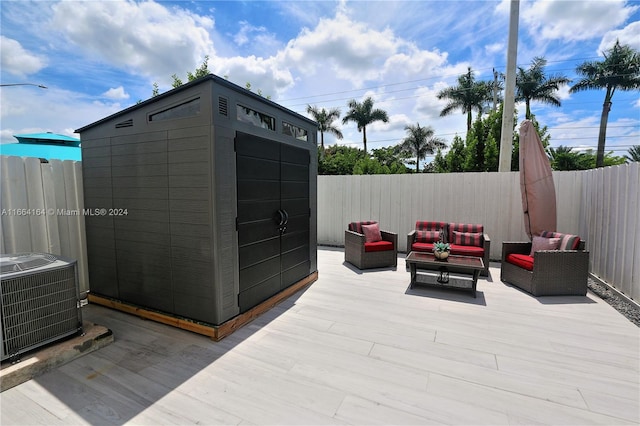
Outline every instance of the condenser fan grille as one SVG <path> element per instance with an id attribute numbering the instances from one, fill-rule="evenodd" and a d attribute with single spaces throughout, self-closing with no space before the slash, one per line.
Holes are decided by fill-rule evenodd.
<path id="1" fill-rule="evenodd" d="M 54 255 L 43 253 L 22 253 L 18 254 L 4 255 L 0 256 L 0 267 L 1 273 L 6 273 L 23 271 L 48 265 L 56 261 L 56 257 Z"/>

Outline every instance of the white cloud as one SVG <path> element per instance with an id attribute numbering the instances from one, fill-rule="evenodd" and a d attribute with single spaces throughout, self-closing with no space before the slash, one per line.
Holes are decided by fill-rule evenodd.
<path id="1" fill-rule="evenodd" d="M 17 87 L 10 91 L 3 91 L 0 101 L 0 108 L 3 123 L 12 123 L 8 125 L 3 125 L 1 136 L 2 142 L 15 142 L 13 134 L 40 132 L 48 131 L 78 137 L 69 130 L 84 126 L 123 109 L 129 105 L 124 105 L 118 102 L 99 102 L 80 93 L 51 87 L 47 90 L 32 90 L 26 87 Z"/>
<path id="2" fill-rule="evenodd" d="M 520 11 L 521 23 L 521 28 L 526 28 L 533 37 L 541 37 L 545 39 L 561 39 L 567 41 L 575 41 L 586 40 L 599 37 L 608 31 L 624 23 L 637 8 L 637 6 L 628 6 L 624 0 L 599 1 L 595 0 L 583 1 L 538 0 L 530 2 L 524 2 Z"/>
<path id="3" fill-rule="evenodd" d="M 46 58 L 27 51 L 23 47 L 18 41 L 4 36 L 0 36 L 1 56 L 1 65 L 3 70 L 15 76 L 22 78 L 36 73 L 45 67 L 47 63 Z"/>
<path id="4" fill-rule="evenodd" d="M 351 81 L 355 85 L 360 85 L 367 80 L 374 80 L 380 77 L 379 66 L 383 65 L 385 60 L 398 52 L 400 46 L 406 44 L 395 37 L 391 30 L 378 31 L 368 27 L 363 23 L 354 21 L 339 12 L 333 19 L 321 19 L 318 25 L 312 30 L 305 28 L 296 39 L 290 41 L 281 56 L 283 62 L 299 68 L 304 72 L 314 74 L 318 72 L 331 72 L 339 78 Z"/>
<path id="5" fill-rule="evenodd" d="M 120 86 L 116 88 L 111 88 L 103 94 L 103 96 L 109 99 L 127 99 L 130 97 L 128 93 L 126 93 L 123 87 L 121 86 Z"/>
<path id="6" fill-rule="evenodd" d="M 506 46 L 504 42 L 497 42 L 487 45 L 485 45 L 485 52 L 488 54 L 493 54 L 502 53 L 506 52 Z"/>
<path id="7" fill-rule="evenodd" d="M 622 45 L 628 45 L 637 50 L 640 50 L 640 20 L 635 22 L 631 23 L 622 29 L 607 32 L 603 37 L 598 49 L 598 54 L 600 54 L 613 46 L 618 39 Z"/>
<path id="8" fill-rule="evenodd" d="M 119 68 L 133 71 L 144 75 L 167 76 L 180 71 L 192 71 L 205 55 L 214 53 L 213 45 L 208 32 L 215 25 L 211 18 L 194 14 L 178 7 L 168 8 L 152 1 L 139 3 L 125 1 L 77 2 L 63 1 L 52 6 L 53 14 L 51 22 L 52 27 L 60 29 L 68 42 L 72 43 L 73 49 L 79 48 L 89 56 Z"/>
<path id="9" fill-rule="evenodd" d="M 261 58 L 253 56 L 243 57 L 238 56 L 230 58 L 225 58 L 219 57 L 214 60 L 210 68 L 213 73 L 223 76 L 229 76 L 229 80 L 243 87 L 249 82 L 253 91 L 260 90 L 264 96 L 269 96 L 274 97 L 294 83 L 293 77 L 290 71 L 284 67 L 274 58 Z"/>

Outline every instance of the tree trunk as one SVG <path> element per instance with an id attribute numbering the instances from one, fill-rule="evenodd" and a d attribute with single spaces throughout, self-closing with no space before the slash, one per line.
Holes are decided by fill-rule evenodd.
<path id="1" fill-rule="evenodd" d="M 530 103 L 530 99 L 526 99 L 526 112 L 525 117 L 526 119 L 530 119 L 531 118 Z"/>
<path id="2" fill-rule="evenodd" d="M 471 129 L 472 123 L 472 113 L 470 109 L 467 114 L 467 133 L 469 133 Z"/>
<path id="3" fill-rule="evenodd" d="M 604 154 L 606 139 L 606 131 L 608 120 L 608 116 L 612 105 L 610 92 L 612 91 L 608 86 L 601 116 L 597 150 L 596 163 L 596 168 L 603 167 L 604 165 Z"/>
<path id="4" fill-rule="evenodd" d="M 364 125 L 362 129 L 363 133 L 363 141 L 365 157 L 366 157 L 367 151 L 367 145 L 366 132 L 366 128 Z"/>
<path id="5" fill-rule="evenodd" d="M 321 130 L 321 146 L 320 157 L 323 158 L 324 158 L 325 154 L 324 142 L 323 133 Z"/>
<path id="6" fill-rule="evenodd" d="M 418 156 L 416 156 L 416 173 L 419 173 L 419 165 L 420 157 Z"/>

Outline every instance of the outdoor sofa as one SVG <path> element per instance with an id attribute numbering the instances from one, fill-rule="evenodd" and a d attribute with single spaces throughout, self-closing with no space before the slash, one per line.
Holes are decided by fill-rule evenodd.
<path id="1" fill-rule="evenodd" d="M 585 250 L 585 242 L 575 235 L 552 232 L 542 232 L 540 237 L 535 235 L 532 242 L 503 242 L 502 250 L 501 281 L 511 284 L 535 296 L 566 295 L 577 295 L 584 296 L 587 291 L 587 287 L 589 263 L 589 252 Z"/>
<path id="2" fill-rule="evenodd" d="M 471 224 L 433 221 L 417 221 L 414 230 L 408 233 L 407 238 L 407 252 L 413 251 L 422 252 L 432 252 L 434 243 L 440 241 L 442 241 L 450 244 L 450 254 L 457 255 L 481 257 L 483 259 L 484 269 L 480 274 L 487 277 L 489 273 L 490 239 L 488 235 L 484 233 L 484 228 L 482 224 Z"/>

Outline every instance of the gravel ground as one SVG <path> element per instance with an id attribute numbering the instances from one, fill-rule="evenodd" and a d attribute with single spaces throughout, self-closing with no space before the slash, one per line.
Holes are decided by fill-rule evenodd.
<path id="1" fill-rule="evenodd" d="M 620 297 L 606 286 L 599 283 L 589 277 L 588 284 L 588 289 L 605 301 L 613 307 L 624 316 L 637 326 L 640 327 L 640 309 L 636 306 Z"/>

